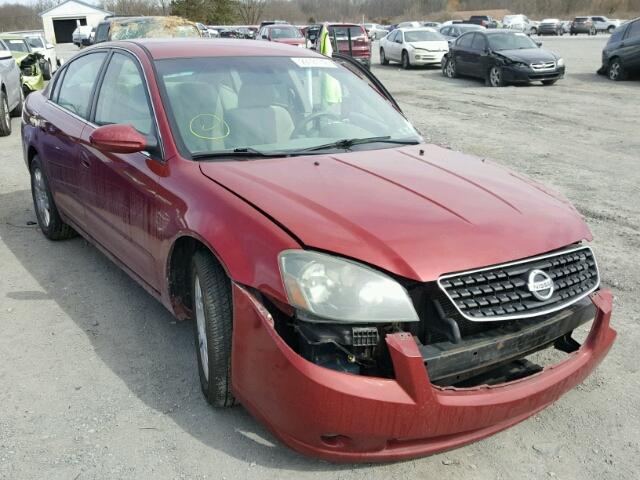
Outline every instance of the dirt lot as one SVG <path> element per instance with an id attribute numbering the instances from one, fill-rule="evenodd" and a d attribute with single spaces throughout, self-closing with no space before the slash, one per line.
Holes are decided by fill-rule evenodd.
<path id="1" fill-rule="evenodd" d="M 639 293 L 640 223 L 640 81 L 615 84 L 595 75 L 604 38 L 566 38 L 545 40 L 545 46 L 565 56 L 569 76 L 554 87 L 512 87 L 492 90 L 473 80 L 446 80 L 438 70 L 418 69 L 405 72 L 394 66 L 373 68 L 428 140 L 499 161 L 560 190 L 575 203 L 592 227 L 604 284 L 617 295 L 613 322 L 620 339 L 601 367 L 582 385 L 532 419 L 484 441 L 451 452 L 414 461 L 385 465 L 334 465 L 304 458 L 278 443 L 240 407 L 222 412 L 208 407 L 199 391 L 190 324 L 174 322 L 166 311 L 114 265 L 81 239 L 58 243 L 48 242 L 30 222 L 34 221 L 27 174 L 21 155 L 18 121 L 14 120 L 14 135 L 0 139 L 0 326 L 0 478 L 14 479 L 199 478 L 437 479 L 636 479 L 640 465 L 640 376 L 637 356 L 640 337 Z"/>

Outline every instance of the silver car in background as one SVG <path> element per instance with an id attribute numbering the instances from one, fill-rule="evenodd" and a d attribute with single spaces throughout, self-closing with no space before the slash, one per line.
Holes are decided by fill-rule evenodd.
<path id="1" fill-rule="evenodd" d="M 7 136 L 11 134 L 11 117 L 17 117 L 21 115 L 24 98 L 21 81 L 21 72 L 11 52 L 1 39 L 0 41 L 0 136 Z"/>
<path id="2" fill-rule="evenodd" d="M 449 50 L 448 42 L 441 34 L 434 29 L 430 28 L 398 28 L 381 40 L 379 45 L 380 53 L 380 63 L 386 65 L 391 61 L 395 61 L 401 63 L 402 67 L 406 69 L 412 66 L 435 65 L 440 65 L 443 57 Z"/>
<path id="3" fill-rule="evenodd" d="M 377 40 L 383 38 L 390 32 L 385 28 L 379 24 L 371 23 L 365 23 L 364 26 L 370 39 L 373 40 Z"/>

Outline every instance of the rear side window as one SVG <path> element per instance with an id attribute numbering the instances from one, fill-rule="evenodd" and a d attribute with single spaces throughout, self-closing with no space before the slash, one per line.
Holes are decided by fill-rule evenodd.
<path id="1" fill-rule="evenodd" d="M 89 106 L 91 102 L 91 95 L 100 69 L 106 56 L 106 52 L 98 52 L 85 55 L 73 61 L 67 66 L 65 75 L 62 81 L 58 95 L 57 102 L 60 106 L 86 119 L 88 118 Z"/>
<path id="2" fill-rule="evenodd" d="M 640 37 L 640 21 L 636 21 L 629 25 L 627 29 L 627 34 L 626 38 L 631 38 Z"/>
<path id="3" fill-rule="evenodd" d="M 131 125 L 142 134 L 149 135 L 152 131 L 152 115 L 147 98 L 145 86 L 141 74 L 133 60 L 127 55 L 115 53 L 109 63 L 101 86 L 95 113 L 95 120 L 96 125 L 117 124 L 127 124 Z"/>
<path id="4" fill-rule="evenodd" d="M 104 42 L 108 40 L 108 36 L 109 24 L 107 23 L 103 23 L 98 25 L 96 32 L 95 39 L 95 43 Z"/>
<path id="5" fill-rule="evenodd" d="M 475 33 L 477 34 L 473 34 L 474 37 L 471 45 L 472 49 L 477 50 L 484 50 L 486 47 L 486 41 L 483 35 L 481 34 Z"/>
<path id="6" fill-rule="evenodd" d="M 456 43 L 457 46 L 464 48 L 469 48 L 471 47 L 474 35 L 472 34 L 466 34 L 461 36 L 460 36 Z"/>
<path id="7" fill-rule="evenodd" d="M 329 33 L 333 38 L 334 34 L 337 39 L 347 39 L 350 33 L 352 39 L 358 38 L 364 36 L 365 32 L 363 31 L 362 27 L 358 26 L 334 26 L 329 28 Z"/>

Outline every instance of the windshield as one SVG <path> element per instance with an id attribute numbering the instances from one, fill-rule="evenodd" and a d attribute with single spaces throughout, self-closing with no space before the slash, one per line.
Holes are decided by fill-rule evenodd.
<path id="1" fill-rule="evenodd" d="M 161 38 L 184 37 L 201 37 L 200 33 L 195 24 L 185 23 L 184 20 L 173 17 L 165 17 L 158 19 L 150 17 L 145 19 L 137 19 L 130 21 L 120 21 L 112 23 L 111 32 L 111 40 L 122 40 L 138 38 Z"/>
<path id="2" fill-rule="evenodd" d="M 404 33 L 405 41 L 409 43 L 413 42 L 434 41 L 444 41 L 444 37 L 439 33 L 425 30 L 417 30 L 415 31 L 407 31 Z"/>
<path id="3" fill-rule="evenodd" d="M 526 34 L 520 33 L 497 33 L 495 34 L 487 35 L 491 49 L 495 51 L 508 50 L 537 48 L 537 46 Z"/>
<path id="4" fill-rule="evenodd" d="M 155 62 L 160 82 L 166 94 L 173 129 L 182 151 L 191 156 L 211 152 L 230 152 L 236 149 L 253 149 L 265 153 L 299 151 L 342 140 L 383 137 L 393 140 L 421 141 L 420 136 L 405 118 L 379 93 L 349 70 L 326 58 L 310 57 L 297 58 L 285 57 L 215 57 L 159 60 Z M 375 143 L 376 149 L 392 145 Z M 359 145 L 358 149 L 373 148 L 369 145 Z"/>
<path id="5" fill-rule="evenodd" d="M 26 39 L 29 44 L 32 48 L 44 48 L 43 40 L 39 37 L 27 37 Z"/>
<path id="6" fill-rule="evenodd" d="M 7 39 L 9 40 L 5 40 L 5 42 L 9 48 L 10 51 L 28 53 L 29 51 L 28 47 L 24 40 L 20 39 Z"/>
<path id="7" fill-rule="evenodd" d="M 277 27 L 275 28 L 270 28 L 269 32 L 272 39 L 285 38 L 301 38 L 302 36 L 299 30 L 293 27 Z"/>

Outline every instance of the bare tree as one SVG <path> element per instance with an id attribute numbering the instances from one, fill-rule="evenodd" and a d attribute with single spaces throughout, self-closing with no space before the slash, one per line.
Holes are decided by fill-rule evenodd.
<path id="1" fill-rule="evenodd" d="M 239 0 L 237 6 L 237 10 L 239 14 L 240 20 L 243 24 L 250 25 L 259 23 L 264 12 L 266 0 Z"/>

